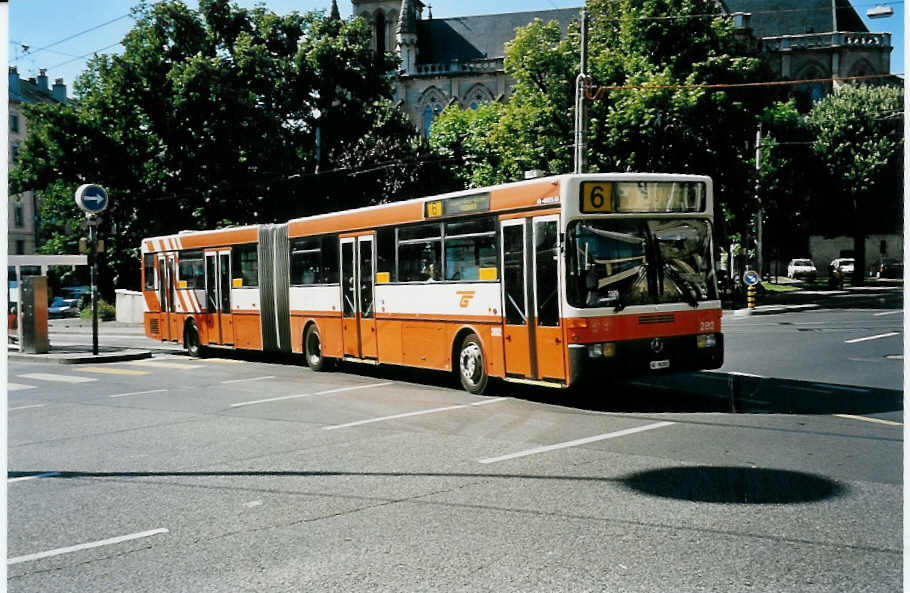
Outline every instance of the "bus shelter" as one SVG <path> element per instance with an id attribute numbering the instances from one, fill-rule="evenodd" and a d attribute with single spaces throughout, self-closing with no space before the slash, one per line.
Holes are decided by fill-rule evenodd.
<path id="1" fill-rule="evenodd" d="M 12 303 L 17 303 L 15 308 L 16 330 L 17 341 L 21 345 L 23 341 L 23 328 L 25 321 L 22 317 L 24 308 L 19 305 L 22 282 L 24 271 L 35 270 L 40 270 L 40 274 L 26 274 L 46 276 L 49 266 L 73 266 L 88 265 L 88 259 L 86 255 L 8 255 L 8 270 L 14 271 L 15 293 L 8 282 L 6 310 L 9 312 L 8 327 L 12 324 L 12 317 L 14 313 Z M 45 335 L 48 329 L 44 327 Z"/>

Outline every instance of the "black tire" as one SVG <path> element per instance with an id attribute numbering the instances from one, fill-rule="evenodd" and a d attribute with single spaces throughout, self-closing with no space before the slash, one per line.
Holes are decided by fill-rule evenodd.
<path id="1" fill-rule="evenodd" d="M 465 337 L 459 349 L 455 367 L 464 389 L 470 393 L 480 395 L 485 391 L 489 378 L 485 366 L 485 360 L 480 340 L 477 335 L 472 333 Z"/>
<path id="2" fill-rule="evenodd" d="M 197 329 L 194 323 L 190 323 L 185 330 L 184 339 L 184 345 L 188 355 L 194 358 L 201 358 L 203 353 Z"/>
<path id="3" fill-rule="evenodd" d="M 318 372 L 330 369 L 329 361 L 323 356 L 320 337 L 316 325 L 312 324 L 307 329 L 304 336 L 304 351 L 307 364 L 313 371 Z"/>

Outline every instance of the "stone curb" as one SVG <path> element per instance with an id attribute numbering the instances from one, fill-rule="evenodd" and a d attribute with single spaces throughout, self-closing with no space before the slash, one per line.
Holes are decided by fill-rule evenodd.
<path id="1" fill-rule="evenodd" d="M 92 355 L 90 351 L 86 353 L 63 353 L 33 354 L 22 353 L 10 351 L 7 356 L 9 361 L 67 364 L 78 364 L 118 362 L 151 358 L 152 351 L 129 349 L 113 352 L 101 352 L 97 355 Z"/>

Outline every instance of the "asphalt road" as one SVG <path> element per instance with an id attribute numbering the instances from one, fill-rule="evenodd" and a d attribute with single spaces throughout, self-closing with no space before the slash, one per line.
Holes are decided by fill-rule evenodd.
<path id="1" fill-rule="evenodd" d="M 151 360 L 97 365 L 56 365 L 9 362 L 9 591 L 624 591 L 896 591 L 902 587 L 902 358 L 902 316 L 890 310 L 865 309 L 809 312 L 761 317 L 725 317 L 727 363 L 721 371 L 616 382 L 565 392 L 497 385 L 488 396 L 470 396 L 443 374 L 347 365 L 337 372 L 316 374 L 296 362 L 251 355 L 191 360 L 165 347 Z"/>

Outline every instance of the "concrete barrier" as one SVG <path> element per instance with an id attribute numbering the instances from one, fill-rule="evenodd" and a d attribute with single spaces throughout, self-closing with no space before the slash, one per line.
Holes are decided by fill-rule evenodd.
<path id="1" fill-rule="evenodd" d="M 116 321 L 121 322 L 143 322 L 144 298 L 142 292 L 131 291 L 124 289 L 115 289 L 116 297 Z"/>

